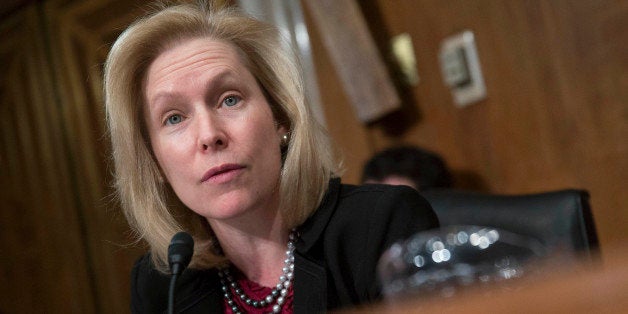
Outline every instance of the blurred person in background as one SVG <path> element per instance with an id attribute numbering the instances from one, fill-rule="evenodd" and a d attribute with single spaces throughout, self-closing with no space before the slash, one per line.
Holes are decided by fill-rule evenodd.
<path id="1" fill-rule="evenodd" d="M 370 158 L 363 168 L 362 181 L 364 183 L 387 184 L 392 185 L 406 185 L 421 191 L 432 189 L 452 188 L 452 177 L 451 173 L 442 157 L 431 151 L 415 146 L 399 146 L 386 149 L 377 153 Z"/>

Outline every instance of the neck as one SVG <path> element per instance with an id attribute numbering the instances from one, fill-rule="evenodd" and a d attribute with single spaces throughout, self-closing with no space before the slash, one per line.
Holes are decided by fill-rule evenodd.
<path id="1" fill-rule="evenodd" d="M 252 223 L 241 224 L 233 223 L 232 224 L 220 223 L 210 221 L 211 227 L 216 235 L 225 255 L 231 262 L 236 267 L 250 280 L 267 287 L 273 287 L 277 284 L 278 278 L 282 275 L 288 239 L 290 231 L 283 226 L 279 215 L 273 218 L 267 217 L 265 219 L 259 218 Z M 258 223 L 261 221 L 269 221 L 269 224 Z"/>

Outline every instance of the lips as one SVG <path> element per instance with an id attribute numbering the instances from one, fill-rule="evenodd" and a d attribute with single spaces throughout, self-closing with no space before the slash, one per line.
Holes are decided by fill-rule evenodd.
<path id="1" fill-rule="evenodd" d="M 225 164 L 218 166 L 210 169 L 204 174 L 200 182 L 204 182 L 217 177 L 223 174 L 239 170 L 245 168 L 245 166 L 237 164 Z"/>

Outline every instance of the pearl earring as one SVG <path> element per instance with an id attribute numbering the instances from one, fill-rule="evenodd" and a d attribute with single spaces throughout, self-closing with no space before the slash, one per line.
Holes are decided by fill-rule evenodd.
<path id="1" fill-rule="evenodd" d="M 285 134 L 283 134 L 281 138 L 281 146 L 285 147 L 286 146 L 288 145 L 288 141 L 289 139 L 287 133 Z"/>

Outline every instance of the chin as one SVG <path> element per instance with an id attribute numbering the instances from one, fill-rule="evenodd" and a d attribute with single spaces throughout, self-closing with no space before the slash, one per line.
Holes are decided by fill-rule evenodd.
<path id="1" fill-rule="evenodd" d="M 253 202 L 245 201 L 246 197 L 231 197 L 225 198 L 224 196 L 216 200 L 210 201 L 208 200 L 202 203 L 209 205 L 201 207 L 199 210 L 193 210 L 198 214 L 206 218 L 207 219 L 220 220 L 236 218 L 248 212 L 252 206 Z"/>

